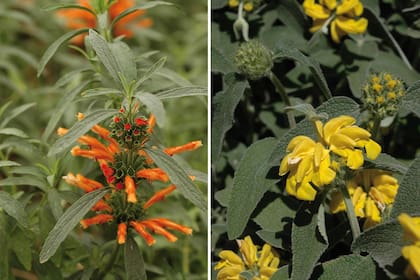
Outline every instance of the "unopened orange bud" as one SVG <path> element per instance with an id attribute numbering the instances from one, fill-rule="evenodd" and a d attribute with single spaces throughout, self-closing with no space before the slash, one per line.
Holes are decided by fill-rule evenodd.
<path id="1" fill-rule="evenodd" d="M 150 114 L 148 121 L 148 128 L 147 132 L 150 133 L 152 133 L 156 122 L 155 116 L 152 114 Z"/>
<path id="2" fill-rule="evenodd" d="M 118 226 L 117 236 L 117 240 L 118 244 L 124 244 L 126 240 L 127 231 L 127 227 L 126 223 L 120 223 Z"/>
<path id="3" fill-rule="evenodd" d="M 80 120 L 84 119 L 84 117 L 85 117 L 83 113 L 79 112 L 77 115 L 77 116 L 78 121 L 82 121 Z"/>
<path id="4" fill-rule="evenodd" d="M 66 128 L 59 127 L 57 130 L 57 134 L 60 136 L 64 136 L 68 131 L 68 129 Z"/>
<path id="5" fill-rule="evenodd" d="M 126 174 L 124 184 L 125 182 L 125 191 L 127 195 L 127 201 L 131 203 L 136 203 L 137 201 L 136 192 L 136 188 L 134 180 L 129 176 L 127 175 Z"/>
<path id="6" fill-rule="evenodd" d="M 103 200 L 99 200 L 92 208 L 93 211 L 103 211 L 112 212 L 113 209 Z"/>

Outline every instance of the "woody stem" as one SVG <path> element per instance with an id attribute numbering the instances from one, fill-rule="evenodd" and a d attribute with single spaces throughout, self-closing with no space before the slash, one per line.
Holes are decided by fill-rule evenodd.
<path id="1" fill-rule="evenodd" d="M 360 234 L 360 230 L 359 225 L 357 219 L 352 201 L 346 186 L 345 184 L 340 184 L 341 192 L 344 198 L 344 202 L 345 202 L 347 216 L 349 220 L 350 225 L 352 232 L 353 240 L 355 240 Z"/>

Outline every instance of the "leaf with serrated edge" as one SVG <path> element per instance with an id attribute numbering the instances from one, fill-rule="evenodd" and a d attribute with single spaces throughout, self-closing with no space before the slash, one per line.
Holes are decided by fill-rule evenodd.
<path id="1" fill-rule="evenodd" d="M 191 201 L 191 202 L 204 212 L 207 212 L 207 203 L 204 198 L 198 187 L 193 184 L 191 180 L 183 169 L 174 159 L 163 152 L 157 149 L 151 148 L 144 149 L 150 157 L 151 157 L 158 167 L 162 169 L 166 173 L 167 173 L 172 183 L 174 184 L 184 197 Z"/>
<path id="2" fill-rule="evenodd" d="M 147 279 L 143 257 L 135 240 L 130 236 L 128 236 L 124 248 L 124 256 L 125 268 L 128 280 L 145 280 Z"/>
<path id="3" fill-rule="evenodd" d="M 0 208 L 2 208 L 6 213 L 12 217 L 23 227 L 28 227 L 27 213 L 26 215 L 24 208 L 24 206 L 21 202 L 12 197 L 9 193 L 2 191 L 0 191 Z"/>
<path id="4" fill-rule="evenodd" d="M 51 148 L 48 154 L 50 156 L 61 152 L 73 145 L 76 140 L 81 136 L 86 133 L 96 124 L 112 116 L 118 112 L 117 110 L 113 109 L 104 109 L 100 110 L 97 110 L 86 116 L 80 121 L 75 124 L 67 133 L 56 141 Z"/>
<path id="5" fill-rule="evenodd" d="M 229 239 L 234 239 L 241 235 L 253 211 L 267 190 L 279 180 L 266 178 L 268 172 L 271 166 L 267 164 L 273 147 L 276 142 L 276 138 L 267 138 L 253 143 L 246 151 L 241 160 L 235 173 L 233 185 L 227 210 L 227 223 Z"/>
<path id="6" fill-rule="evenodd" d="M 59 246 L 73 229 L 80 221 L 85 215 L 109 190 L 108 188 L 102 188 L 91 192 L 84 195 L 67 209 L 67 211 L 62 215 L 48 235 L 44 243 L 40 253 L 40 263 L 44 263 L 49 260 L 50 257 L 54 255 Z"/>
<path id="7" fill-rule="evenodd" d="M 42 56 L 38 66 L 37 76 L 39 77 L 43 71 L 46 65 L 59 48 L 60 47 L 66 42 L 72 38 L 82 33 L 86 33 L 90 30 L 87 28 L 82 28 L 84 29 L 80 29 L 72 31 L 71 31 L 63 35 L 51 44 Z"/>

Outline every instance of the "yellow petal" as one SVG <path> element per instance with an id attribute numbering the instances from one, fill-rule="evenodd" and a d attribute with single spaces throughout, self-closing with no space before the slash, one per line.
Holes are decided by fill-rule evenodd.
<path id="1" fill-rule="evenodd" d="M 359 0 L 342 0 L 341 4 L 337 6 L 336 13 L 337 15 L 341 15 L 345 13 L 351 12 L 359 3 Z"/>
<path id="2" fill-rule="evenodd" d="M 356 16 L 360 16 L 363 12 L 364 8 L 361 2 L 359 2 L 354 8 L 354 12 Z"/>
<path id="3" fill-rule="evenodd" d="M 301 200 L 312 201 L 314 200 L 316 195 L 316 191 L 310 184 L 308 179 L 307 178 L 297 187 L 296 197 Z"/>
<path id="4" fill-rule="evenodd" d="M 366 198 L 366 194 L 363 190 L 362 188 L 358 187 L 355 191 L 352 197 L 352 203 L 353 203 L 356 216 L 361 217 L 365 217 L 364 207 L 365 207 Z"/>
<path id="5" fill-rule="evenodd" d="M 303 3 L 304 12 L 313 19 L 326 19 L 330 16 L 331 12 L 332 11 L 330 11 L 322 6 L 323 5 L 316 4 L 314 0 L 305 0 Z"/>
<path id="6" fill-rule="evenodd" d="M 306 136 L 300 135 L 291 139 L 286 149 L 287 152 L 292 152 L 296 147 L 296 146 L 302 142 L 309 142 L 307 143 L 313 142 L 313 140 Z"/>
<path id="7" fill-rule="evenodd" d="M 338 130 L 344 127 L 349 126 L 355 123 L 355 119 L 353 117 L 345 115 L 344 115 L 337 117 L 330 120 L 326 123 L 324 127 L 324 131 L 323 135 L 326 142 L 329 143 L 331 135 L 335 134 Z"/>
<path id="8" fill-rule="evenodd" d="M 243 241 L 239 241 L 239 246 L 245 263 L 249 268 L 253 267 L 257 259 L 257 249 L 252 240 L 250 236 L 246 236 Z"/>
<path id="9" fill-rule="evenodd" d="M 241 258 L 236 254 L 233 251 L 229 250 L 223 250 L 219 253 L 219 257 L 222 259 L 227 261 L 231 264 L 239 265 L 243 265 L 243 262 Z"/>
<path id="10" fill-rule="evenodd" d="M 286 191 L 288 194 L 296 197 L 297 193 L 297 187 L 296 178 L 293 174 L 289 174 L 289 175 L 286 182 Z"/>
<path id="11" fill-rule="evenodd" d="M 261 267 L 268 266 L 272 259 L 273 259 L 273 255 L 271 251 L 271 246 L 265 243 L 260 253 L 260 256 L 258 262 L 258 266 Z"/>
<path id="12" fill-rule="evenodd" d="M 296 174 L 296 181 L 297 183 L 301 183 L 304 179 L 306 177 L 310 174 L 313 168 L 312 165 L 312 158 L 310 157 L 305 157 L 299 164 Z"/>
<path id="13" fill-rule="evenodd" d="M 404 246 L 402 249 L 402 254 L 410 263 L 418 275 L 420 275 L 420 247 L 413 245 L 409 246 Z"/>
<path id="14" fill-rule="evenodd" d="M 346 135 L 339 133 L 335 133 L 337 134 L 333 134 L 330 138 L 330 145 L 333 146 L 338 149 L 342 149 L 347 148 L 351 149 L 353 148 L 358 144 L 354 140 Z"/>
<path id="15" fill-rule="evenodd" d="M 378 158 L 377 157 L 381 152 L 381 147 L 379 144 L 372 140 L 369 140 L 367 144 L 366 144 L 364 148 L 365 148 L 366 152 L 368 158 L 373 160 L 374 159 Z"/>
<path id="16" fill-rule="evenodd" d="M 326 7 L 330 10 L 334 10 L 335 9 L 337 5 L 337 1 L 335 0 L 322 0 L 319 2 L 323 5 L 328 6 Z"/>
<path id="17" fill-rule="evenodd" d="M 413 218 L 408 215 L 404 213 L 403 213 L 399 215 L 398 219 L 400 223 L 404 230 L 404 239 L 409 240 L 413 242 L 417 242 L 420 241 L 420 218 Z"/>
<path id="18" fill-rule="evenodd" d="M 319 167 L 324 156 L 325 156 L 324 151 L 325 150 L 322 144 L 321 143 L 317 143 L 315 147 L 314 154 L 314 165 L 317 169 Z"/>
<path id="19" fill-rule="evenodd" d="M 348 126 L 350 127 L 345 127 L 341 129 L 340 130 L 340 134 L 343 134 L 351 138 L 356 141 L 361 140 L 359 139 L 364 139 L 366 140 L 370 138 L 371 134 L 366 130 L 357 126 Z"/>
<path id="20" fill-rule="evenodd" d="M 285 156 L 281 162 L 279 169 L 279 175 L 282 176 L 286 174 L 286 173 L 290 171 L 289 170 L 288 165 L 289 155 Z"/>
<path id="21" fill-rule="evenodd" d="M 367 19 L 363 18 L 356 20 L 343 17 L 337 17 L 336 20 L 337 26 L 342 30 L 347 33 L 356 34 L 361 34 L 365 32 L 367 28 L 368 23 Z"/>
<path id="22" fill-rule="evenodd" d="M 348 155 L 346 165 L 351 169 L 355 170 L 359 168 L 363 165 L 364 160 L 362 151 L 357 149 L 348 153 L 350 154 Z"/>
<path id="23" fill-rule="evenodd" d="M 241 267 L 237 266 L 228 266 L 230 267 L 226 267 L 220 270 L 217 275 L 217 280 L 241 280 L 240 274 L 243 270 Z"/>

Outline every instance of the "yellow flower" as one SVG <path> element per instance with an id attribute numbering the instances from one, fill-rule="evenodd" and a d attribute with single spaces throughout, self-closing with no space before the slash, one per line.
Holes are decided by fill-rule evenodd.
<path id="1" fill-rule="evenodd" d="M 319 187 L 321 187 L 332 182 L 336 175 L 335 171 L 330 168 L 331 165 L 329 151 L 320 143 L 314 142 L 311 138 L 304 136 L 295 136 L 290 142 L 287 148 L 287 152 L 289 152 L 283 159 L 280 164 L 279 175 L 282 176 L 289 172 L 286 183 L 286 191 L 290 194 L 302 200 L 314 200 L 316 195 L 316 190 L 312 187 L 311 183 Z"/>
<path id="2" fill-rule="evenodd" d="M 371 134 L 366 130 L 353 124 L 357 121 L 352 117 L 343 115 L 332 119 L 323 125 L 321 121 L 317 120 L 316 125 L 319 138 L 329 147 L 329 150 L 343 158 L 349 168 L 355 170 L 362 166 L 364 161 L 363 154 L 363 150 L 365 150 L 366 154 L 369 159 L 375 159 L 381 151 L 380 145 L 370 139 Z"/>
<path id="3" fill-rule="evenodd" d="M 412 242 L 413 244 L 402 247 L 402 254 L 404 258 L 408 260 L 409 264 L 405 270 L 405 276 L 409 279 L 418 279 L 420 275 L 420 217 L 415 217 L 413 218 L 403 212 L 398 218 L 399 221 L 404 231 L 404 239 Z"/>
<path id="4" fill-rule="evenodd" d="M 241 256 L 239 256 L 231 250 L 224 250 L 219 253 L 220 261 L 215 265 L 214 269 L 219 271 L 217 275 L 217 280 L 240 280 L 244 279 L 240 275 L 241 272 L 248 271 L 254 274 L 253 280 L 269 280 L 272 275 L 276 271 L 280 261 L 278 257 L 273 252 L 269 244 L 264 244 L 263 248 L 259 250 L 250 237 L 246 236 L 243 240 L 237 240 Z"/>
<path id="5" fill-rule="evenodd" d="M 338 6 L 336 0 L 319 0 L 319 4 L 314 2 L 316 0 L 305 0 L 303 3 L 304 12 L 313 19 L 313 25 L 309 31 L 313 33 L 319 30 L 325 25 L 330 23 L 330 35 L 334 42 L 339 43 L 342 37 L 348 34 L 361 34 L 366 31 L 368 22 L 366 18 L 358 18 L 363 12 L 363 4 L 358 0 L 343 0 Z"/>
<path id="6" fill-rule="evenodd" d="M 382 216 L 387 206 L 391 205 L 394 201 L 398 188 L 398 183 L 397 179 L 391 176 L 390 173 L 382 170 L 374 169 L 365 169 L 356 173 L 356 175 L 346 184 L 354 206 L 356 216 L 363 218 L 366 218 L 364 225 L 364 229 L 371 227 L 381 222 Z M 330 204 L 330 209 L 332 213 L 336 213 L 347 210 L 341 192 L 337 190 L 332 194 Z"/>
<path id="7" fill-rule="evenodd" d="M 233 8 L 238 6 L 239 4 L 239 0 L 229 0 L 228 5 Z"/>
<path id="8" fill-rule="evenodd" d="M 248 12 L 252 11 L 253 9 L 253 3 L 251 2 L 247 2 L 249 3 L 245 3 L 244 6 L 244 10 Z"/>

